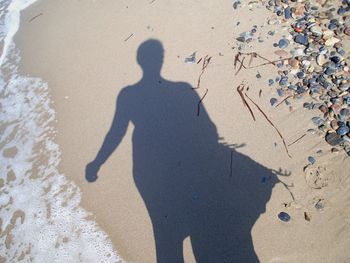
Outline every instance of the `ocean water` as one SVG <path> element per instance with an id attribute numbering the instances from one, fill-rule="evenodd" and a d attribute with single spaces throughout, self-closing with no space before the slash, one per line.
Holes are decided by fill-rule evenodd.
<path id="1" fill-rule="evenodd" d="M 55 119 L 55 113 L 47 84 L 43 79 L 20 75 L 18 69 L 20 59 L 18 51 L 13 41 L 13 37 L 19 28 L 21 11 L 36 0 L 0 1 L 0 53 L 2 49 L 0 60 L 0 206 L 0 262 L 123 262 L 113 248 L 112 244 L 107 235 L 98 226 L 95 222 L 86 218 L 91 214 L 80 206 L 81 194 L 78 187 L 58 171 L 57 167 L 60 161 L 60 150 L 54 139 L 55 135 L 54 123 Z"/>

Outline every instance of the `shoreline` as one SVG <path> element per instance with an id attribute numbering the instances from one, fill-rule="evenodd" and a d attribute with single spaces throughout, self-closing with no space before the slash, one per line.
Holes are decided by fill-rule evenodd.
<path id="1" fill-rule="evenodd" d="M 208 94 L 203 103 L 223 140 L 228 144 L 247 144 L 236 150 L 274 171 L 280 168 L 293 172 L 289 179 L 280 178 L 290 186 L 296 201 L 291 200 L 290 194 L 282 184 L 275 185 L 265 211 L 254 224 L 252 231 L 254 249 L 262 262 L 298 262 L 298 255 L 303 254 L 312 262 L 324 259 L 326 254 L 335 256 L 337 251 L 327 251 L 328 244 L 335 241 L 332 229 L 337 223 L 347 227 L 341 219 L 334 216 L 342 209 L 341 204 L 334 204 L 345 195 L 340 194 L 349 184 L 340 187 L 346 171 L 338 168 L 338 164 L 348 167 L 349 161 L 334 157 L 330 161 L 329 156 L 317 156 L 317 161 L 335 174 L 328 188 L 319 190 L 309 189 L 305 182 L 302 169 L 309 155 L 319 149 L 326 151 L 328 145 L 317 136 L 308 135 L 300 142 L 289 148 L 293 159 L 289 159 L 278 136 L 256 109 L 257 122 L 253 122 L 235 89 L 245 78 L 251 86 L 250 94 L 266 112 L 282 132 L 288 144 L 301 136 L 304 127 L 312 127 L 309 120 L 315 115 L 302 109 L 302 102 L 294 102 L 295 110 L 290 114 L 287 107 L 280 106 L 277 110 L 269 106 L 269 99 L 273 91 L 268 87 L 263 87 L 262 97 L 258 96 L 259 89 L 271 75 L 271 67 L 262 68 L 257 72 L 263 76 L 263 81 L 256 78 L 257 71 L 243 72 L 234 77 L 233 60 L 236 50 L 231 50 L 235 43 L 233 38 L 256 23 L 264 36 L 269 29 L 277 28 L 265 23 L 272 15 L 262 8 L 250 11 L 246 8 L 234 11 L 229 3 L 225 6 L 216 7 L 213 3 L 183 3 L 178 6 L 171 2 L 167 4 L 156 1 L 151 4 L 119 3 L 59 3 L 52 1 L 39 1 L 23 12 L 19 31 L 15 37 L 16 46 L 21 50 L 21 73 L 42 77 L 48 83 L 57 114 L 56 139 L 62 150 L 62 160 L 58 169 L 78 185 L 82 193 L 82 206 L 94 214 L 96 221 L 111 239 L 115 248 L 124 259 L 135 262 L 155 262 L 155 252 L 151 221 L 143 200 L 139 194 L 132 177 L 132 125 L 129 125 L 122 143 L 102 169 L 100 179 L 94 184 L 88 184 L 84 177 L 85 165 L 95 157 L 113 118 L 116 98 L 122 87 L 138 82 L 141 77 L 141 71 L 136 62 L 136 52 L 139 45 L 147 39 L 156 38 L 161 40 L 165 49 L 165 55 L 162 76 L 166 79 L 188 82 L 195 87 L 202 65 L 185 64 L 183 60 L 196 50 L 198 59 L 208 54 L 214 58 L 203 75 L 197 94 L 201 98 L 208 87 Z M 252 50 L 269 57 L 273 57 L 272 43 L 286 32 L 281 27 L 278 33 L 263 43 L 252 43 Z M 319 196 L 331 202 L 329 208 L 320 213 L 313 208 L 313 200 Z M 284 209 L 292 215 L 292 222 L 288 225 L 279 222 L 276 215 Z M 185 241 L 185 262 L 194 262 L 191 244 Z M 204 23 L 199 20 L 215 7 L 215 11 Z M 244 17 L 251 12 L 259 13 L 250 21 L 244 21 Z M 307 222 L 304 218 L 304 212 L 312 213 L 312 222 Z M 321 247 L 326 251 L 315 251 L 314 246 Z M 42 14 L 30 23 L 30 18 Z M 283 245 L 284 240 L 289 240 L 288 246 Z M 324 224 L 330 227 L 321 231 Z M 238 20 L 242 24 L 235 27 Z M 328 219 L 333 219 L 332 223 L 327 223 Z M 174 40 L 175 35 L 182 36 Z M 190 25 L 190 30 L 183 30 Z M 125 41 L 130 34 L 134 35 Z"/>

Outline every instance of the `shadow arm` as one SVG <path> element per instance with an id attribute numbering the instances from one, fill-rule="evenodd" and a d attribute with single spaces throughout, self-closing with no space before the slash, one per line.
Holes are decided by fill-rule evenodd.
<path id="1" fill-rule="evenodd" d="M 106 135 L 104 140 L 94 160 L 86 166 L 86 179 L 90 182 L 94 182 L 97 178 L 97 174 L 100 168 L 107 160 L 114 151 L 118 146 L 122 140 L 126 132 L 128 124 L 130 119 L 128 115 L 128 111 L 125 106 L 125 91 L 122 91 L 118 97 L 117 102 L 116 109 L 112 123 L 110 128 Z"/>

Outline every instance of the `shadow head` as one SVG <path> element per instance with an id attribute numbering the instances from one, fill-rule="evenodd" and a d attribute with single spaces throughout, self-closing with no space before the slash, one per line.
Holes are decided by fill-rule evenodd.
<path id="1" fill-rule="evenodd" d="M 155 39 L 151 39 L 142 43 L 139 47 L 137 53 L 137 61 L 138 63 L 141 67 L 144 73 L 144 75 L 151 75 L 160 74 L 160 71 L 163 63 L 164 55 L 164 49 L 160 41 Z"/>

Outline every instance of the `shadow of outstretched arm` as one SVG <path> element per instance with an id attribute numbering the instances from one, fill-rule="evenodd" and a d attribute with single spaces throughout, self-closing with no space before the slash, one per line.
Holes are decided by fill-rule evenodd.
<path id="1" fill-rule="evenodd" d="M 122 90 L 118 97 L 116 109 L 114 117 L 111 126 L 97 155 L 94 160 L 87 165 L 85 171 L 85 177 L 88 182 L 93 182 L 97 180 L 97 175 L 100 168 L 119 145 L 125 134 L 130 119 L 127 113 L 129 113 L 124 105 L 128 102 L 125 102 L 126 91 Z"/>

